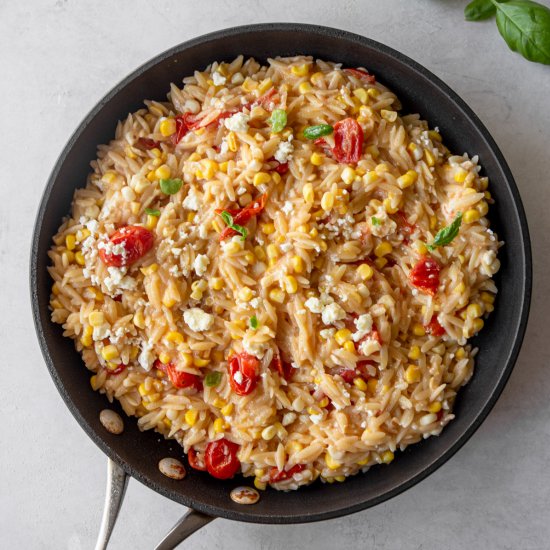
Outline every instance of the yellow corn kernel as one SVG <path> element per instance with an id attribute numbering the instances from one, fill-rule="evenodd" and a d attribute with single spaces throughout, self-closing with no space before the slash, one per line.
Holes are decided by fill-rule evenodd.
<path id="1" fill-rule="evenodd" d="M 277 429 L 275 425 L 272 425 L 267 427 L 262 430 L 261 435 L 262 439 L 268 441 L 274 438 L 277 432 Z"/>
<path id="2" fill-rule="evenodd" d="M 140 203 L 136 201 L 132 201 L 131 203 L 130 201 L 130 210 L 132 213 L 132 214 L 137 216 L 139 213 L 141 209 L 141 205 Z"/>
<path id="3" fill-rule="evenodd" d="M 309 230 L 309 225 L 307 224 L 302 224 L 296 228 L 296 230 L 302 233 L 307 233 Z"/>
<path id="4" fill-rule="evenodd" d="M 238 292 L 238 296 L 241 301 L 248 302 L 253 298 L 254 294 L 252 290 L 249 287 L 245 286 L 240 288 Z"/>
<path id="5" fill-rule="evenodd" d="M 92 327 L 97 327 L 102 326 L 105 322 L 105 320 L 104 313 L 100 311 L 92 311 L 89 315 L 88 319 L 89 323 Z"/>
<path id="6" fill-rule="evenodd" d="M 165 164 L 163 164 L 156 169 L 155 174 L 156 178 L 161 179 L 169 179 L 171 175 L 171 171 L 169 167 Z"/>
<path id="7" fill-rule="evenodd" d="M 370 459 L 370 455 L 367 455 L 366 458 L 365 458 L 361 460 L 356 462 L 357 465 L 362 466 L 366 465 L 369 463 Z"/>
<path id="8" fill-rule="evenodd" d="M 147 396 L 149 392 L 148 391 L 144 383 L 140 383 L 142 384 L 139 384 L 138 389 L 139 394 L 143 397 Z"/>
<path id="9" fill-rule="evenodd" d="M 328 406 L 330 401 L 329 400 L 326 396 L 318 402 L 318 406 L 322 408 L 324 408 Z"/>
<path id="10" fill-rule="evenodd" d="M 283 303 L 285 298 L 285 294 L 284 291 L 278 288 L 273 288 L 275 289 L 270 290 L 269 295 L 270 300 L 277 303 L 281 304 Z"/>
<path id="11" fill-rule="evenodd" d="M 146 176 L 147 180 L 151 182 L 155 181 L 156 178 L 155 171 L 156 170 L 152 170 L 148 172 Z M 144 191 L 142 190 L 141 190 L 137 192 L 139 193 Z"/>
<path id="12" fill-rule="evenodd" d="M 386 464 L 387 464 L 391 463 L 394 459 L 394 454 L 391 450 L 387 450 L 380 455 L 381 461 Z"/>
<path id="13" fill-rule="evenodd" d="M 74 256 L 75 256 L 75 260 L 77 264 L 81 266 L 85 266 L 86 264 L 84 256 L 81 251 L 77 251 Z"/>
<path id="14" fill-rule="evenodd" d="M 146 223 L 145 225 L 147 229 L 151 230 L 155 228 L 158 222 L 158 217 L 150 214 L 148 214 L 146 219 Z"/>
<path id="15" fill-rule="evenodd" d="M 335 333 L 334 337 L 336 341 L 339 345 L 342 345 L 351 338 L 351 331 L 348 329 L 344 328 L 339 330 Z"/>
<path id="16" fill-rule="evenodd" d="M 241 86 L 244 92 L 250 92 L 257 88 L 258 84 L 257 82 L 252 79 L 248 77 L 247 76 Z"/>
<path id="17" fill-rule="evenodd" d="M 376 392 L 378 383 L 377 379 L 373 378 L 370 378 L 367 382 L 368 389 L 371 394 L 373 394 Z"/>
<path id="18" fill-rule="evenodd" d="M 347 185 L 351 185 L 354 181 L 357 176 L 357 175 L 356 171 L 352 168 L 348 166 L 347 167 L 346 166 L 342 172 L 341 177 L 341 178 Z"/>
<path id="19" fill-rule="evenodd" d="M 76 234 L 76 241 L 81 242 L 87 239 L 91 234 L 90 230 L 86 229 L 88 228 L 85 228 L 78 230 Z"/>
<path id="20" fill-rule="evenodd" d="M 423 325 L 419 323 L 414 323 L 412 329 L 414 335 L 420 337 L 425 336 L 426 333 Z"/>
<path id="21" fill-rule="evenodd" d="M 184 416 L 185 420 L 186 423 L 191 427 L 195 425 L 198 418 L 198 410 L 194 409 L 191 409 L 187 410 Z"/>
<path id="22" fill-rule="evenodd" d="M 165 337 L 166 341 L 178 344 L 180 344 L 184 343 L 185 339 L 183 334 L 177 331 L 169 331 L 166 335 Z"/>
<path id="23" fill-rule="evenodd" d="M 176 132 L 176 123 L 175 119 L 171 118 L 166 118 L 159 123 L 159 129 L 161 134 L 166 137 L 170 136 Z"/>
<path id="24" fill-rule="evenodd" d="M 266 490 L 267 485 L 266 482 L 262 481 L 257 477 L 255 477 L 253 482 L 256 489 L 261 490 Z"/>
<path id="25" fill-rule="evenodd" d="M 442 406 L 441 402 L 432 402 L 428 407 L 428 411 L 432 413 L 437 413 L 441 410 Z"/>
<path id="26" fill-rule="evenodd" d="M 477 333 L 482 330 L 484 326 L 484 322 L 483 319 L 479 318 L 475 318 L 472 324 L 474 333 Z"/>
<path id="27" fill-rule="evenodd" d="M 484 292 L 481 293 L 481 299 L 484 303 L 493 304 L 494 304 L 495 299 L 495 295 L 489 292 L 484 291 Z"/>
<path id="28" fill-rule="evenodd" d="M 485 201 L 480 201 L 477 206 L 476 208 L 479 212 L 481 216 L 483 216 L 487 215 L 489 208 L 488 203 Z"/>
<path id="29" fill-rule="evenodd" d="M 301 256 L 295 255 L 291 258 L 291 263 L 293 270 L 297 273 L 301 273 L 304 271 L 305 265 L 303 260 Z"/>
<path id="30" fill-rule="evenodd" d="M 325 211 L 330 211 L 333 207 L 335 198 L 333 193 L 331 192 L 325 192 L 321 200 L 321 208 Z"/>
<path id="31" fill-rule="evenodd" d="M 309 73 L 309 64 L 304 64 L 300 65 L 295 65 L 291 67 L 291 71 L 293 75 L 300 76 L 300 77 L 307 76 Z"/>
<path id="32" fill-rule="evenodd" d="M 380 258 L 387 255 L 391 253 L 393 249 L 392 245 L 389 242 L 385 241 L 377 245 L 374 250 L 376 257 Z"/>
<path id="33" fill-rule="evenodd" d="M 118 176 L 115 172 L 111 171 L 107 171 L 102 177 L 101 180 L 102 182 L 107 184 L 111 184 L 116 180 Z"/>
<path id="34" fill-rule="evenodd" d="M 201 368 L 206 366 L 210 364 L 210 360 L 208 359 L 197 357 L 193 357 L 193 365 L 196 367 Z"/>
<path id="35" fill-rule="evenodd" d="M 267 255 L 269 259 L 276 259 L 280 256 L 279 251 L 276 245 L 274 244 L 269 244 L 266 248 Z"/>
<path id="36" fill-rule="evenodd" d="M 362 264 L 357 267 L 357 272 L 361 279 L 364 281 L 370 280 L 373 276 L 374 275 L 374 271 L 370 265 L 368 264 Z"/>
<path id="37" fill-rule="evenodd" d="M 269 182 L 271 178 L 269 174 L 265 172 L 259 172 L 254 175 L 253 182 L 254 185 L 257 186 L 268 183 Z"/>
<path id="38" fill-rule="evenodd" d="M 93 332 L 93 328 L 90 326 L 88 326 L 84 328 L 83 333 L 80 339 L 81 342 L 84 347 L 89 347 L 93 344 L 93 340 L 92 336 Z"/>
<path id="39" fill-rule="evenodd" d="M 380 91 L 378 89 L 374 88 L 369 88 L 367 91 L 368 95 L 372 98 L 376 98 L 380 95 Z"/>
<path id="40" fill-rule="evenodd" d="M 141 271 L 143 275 L 148 276 L 157 271 L 159 267 L 157 263 L 154 263 L 147 266 L 141 267 L 140 270 Z"/>
<path id="41" fill-rule="evenodd" d="M 227 403 L 222 399 L 218 397 L 213 401 L 213 406 L 220 409 L 227 405 Z"/>
<path id="42" fill-rule="evenodd" d="M 392 200 L 389 198 L 387 198 L 383 200 L 383 205 L 386 212 L 390 214 L 393 214 L 397 212 L 399 208 L 398 206 L 392 206 Z"/>
<path id="43" fill-rule="evenodd" d="M 348 341 L 344 343 L 343 348 L 347 351 L 351 353 L 354 353 L 355 351 L 355 346 L 353 342 L 352 341 Z"/>
<path id="44" fill-rule="evenodd" d="M 368 389 L 368 385 L 366 381 L 362 378 L 361 377 L 358 377 L 354 378 L 353 383 L 359 390 L 364 392 Z"/>
<path id="45" fill-rule="evenodd" d="M 276 172 L 273 172 L 271 175 L 271 179 L 277 184 L 278 184 L 281 182 L 281 178 L 282 179 L 280 174 Z"/>
<path id="46" fill-rule="evenodd" d="M 315 152 L 310 156 L 310 162 L 315 166 L 320 166 L 324 163 L 324 158 L 322 154 Z"/>
<path id="47" fill-rule="evenodd" d="M 258 91 L 260 95 L 264 94 L 266 92 L 273 86 L 273 81 L 269 78 L 265 78 L 258 86 Z"/>
<path id="48" fill-rule="evenodd" d="M 465 286 L 464 282 L 460 282 L 453 290 L 454 293 L 460 294 L 464 293 L 466 287 Z"/>
<path id="49" fill-rule="evenodd" d="M 402 189 L 408 188 L 416 182 L 418 178 L 418 173 L 414 170 L 410 170 L 406 172 L 406 173 L 399 177 L 397 179 L 398 186 Z"/>
<path id="50" fill-rule="evenodd" d="M 110 344 L 108 345 L 103 347 L 103 348 L 101 352 L 102 356 L 105 361 L 110 361 L 118 357 L 119 357 L 119 352 L 115 345 Z"/>
<path id="51" fill-rule="evenodd" d="M 433 167 L 435 164 L 435 158 L 433 154 L 430 150 L 426 149 L 424 150 L 424 154 L 426 161 L 426 162 L 429 167 Z"/>
<path id="52" fill-rule="evenodd" d="M 213 290 L 221 290 L 224 286 L 224 282 L 223 278 L 219 277 L 215 277 L 211 279 L 210 278 L 209 285 Z"/>
<path id="53" fill-rule="evenodd" d="M 418 360 L 421 356 L 421 351 L 419 346 L 415 345 L 413 346 L 412 346 L 408 354 L 408 358 L 412 360 Z"/>
<path id="54" fill-rule="evenodd" d="M 236 137 L 236 134 L 232 131 L 226 136 L 226 141 L 228 145 L 229 150 L 232 152 L 236 152 L 238 148 Z"/>
<path id="55" fill-rule="evenodd" d="M 381 258 L 377 258 L 374 263 L 375 263 L 375 266 L 380 270 L 384 268 L 388 262 L 386 258 L 382 257 Z"/>
<path id="56" fill-rule="evenodd" d="M 291 275 L 288 275 L 284 277 L 283 284 L 285 291 L 289 294 L 293 294 L 297 292 L 298 288 L 298 283 L 295 277 Z"/>
<path id="57" fill-rule="evenodd" d="M 256 257 L 259 261 L 265 261 L 266 259 L 266 255 L 264 250 L 261 246 L 257 245 L 256 245 L 253 250 Z"/>
<path id="58" fill-rule="evenodd" d="M 76 236 L 73 234 L 68 234 L 65 238 L 65 245 L 67 249 L 67 250 L 71 251 L 75 249 L 76 245 Z"/>
<path id="59" fill-rule="evenodd" d="M 416 241 L 415 241 L 413 246 L 418 253 L 422 255 L 425 255 L 429 252 L 425 243 L 419 240 L 418 240 Z"/>
<path id="60" fill-rule="evenodd" d="M 389 122 L 394 122 L 397 118 L 397 112 L 391 110 L 381 109 L 380 113 L 381 117 Z"/>
<path id="61" fill-rule="evenodd" d="M 483 312 L 483 311 L 480 305 L 475 303 L 473 303 L 468 306 L 466 310 L 467 316 L 473 318 L 477 318 L 481 316 Z"/>
<path id="62" fill-rule="evenodd" d="M 207 160 L 202 161 L 203 170 L 202 171 L 205 179 L 212 179 L 220 167 L 216 161 L 209 159 L 205 159 Z"/>
<path id="63" fill-rule="evenodd" d="M 274 233 L 275 231 L 275 227 L 273 223 L 265 223 L 260 225 L 261 230 L 265 235 L 269 235 Z"/>
<path id="64" fill-rule="evenodd" d="M 480 212 L 474 209 L 469 209 L 464 213 L 463 218 L 463 222 L 468 224 L 473 223 L 479 220 L 481 216 Z"/>
<path id="65" fill-rule="evenodd" d="M 358 88 L 353 91 L 353 95 L 357 98 L 359 99 L 359 100 L 362 104 L 366 104 L 368 101 L 368 91 L 363 88 Z"/>
<path id="66" fill-rule="evenodd" d="M 166 352 L 161 352 L 159 355 L 159 361 L 160 359 L 161 363 L 166 364 L 170 363 L 171 358 L 169 354 Z"/>
<path id="67" fill-rule="evenodd" d="M 461 168 L 460 168 L 455 172 L 454 176 L 454 180 L 458 183 L 464 183 L 465 180 L 468 174 L 469 173 L 465 170 Z"/>
<path id="68" fill-rule="evenodd" d="M 327 452 L 325 455 L 325 461 L 327 465 L 327 467 L 333 470 L 338 469 L 341 465 L 342 464 L 338 462 Z"/>
<path id="69" fill-rule="evenodd" d="M 405 380 L 410 384 L 416 383 L 420 381 L 421 377 L 421 372 L 419 368 L 415 365 L 410 364 L 407 368 L 405 372 Z"/>
<path id="70" fill-rule="evenodd" d="M 234 406 L 232 403 L 230 403 L 221 408 L 221 413 L 225 416 L 229 416 L 233 412 Z"/>
<path id="71" fill-rule="evenodd" d="M 141 329 L 145 329 L 145 319 L 142 310 L 138 310 L 134 315 L 133 317 L 133 321 L 134 325 Z"/>
<path id="72" fill-rule="evenodd" d="M 226 160 L 225 162 L 219 163 L 219 170 L 223 173 L 227 173 L 228 171 L 228 163 Z"/>
<path id="73" fill-rule="evenodd" d="M 100 386 L 97 375 L 93 375 L 90 379 L 90 384 L 93 390 L 96 391 L 98 390 Z"/>
<path id="74" fill-rule="evenodd" d="M 242 249 L 242 242 L 232 241 L 230 241 L 225 247 L 224 249 L 226 253 L 231 254 L 235 254 L 241 251 Z"/>
<path id="75" fill-rule="evenodd" d="M 101 302 L 104 300 L 104 296 L 100 290 L 94 287 L 87 287 L 84 294 L 86 298 L 93 299 L 96 301 Z"/>
<path id="76" fill-rule="evenodd" d="M 299 86 L 299 93 L 301 94 L 305 94 L 312 91 L 313 88 L 309 82 L 301 82 Z"/>

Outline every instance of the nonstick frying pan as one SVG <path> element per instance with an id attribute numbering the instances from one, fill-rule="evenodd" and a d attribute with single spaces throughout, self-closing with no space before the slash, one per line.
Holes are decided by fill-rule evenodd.
<path id="1" fill-rule="evenodd" d="M 171 548 L 201 525 L 215 517 L 251 522 L 284 524 L 323 520 L 359 511 L 391 498 L 422 480 L 445 462 L 468 440 L 488 414 L 503 389 L 517 357 L 526 326 L 530 299 L 532 270 L 528 227 L 518 191 L 506 162 L 489 133 L 474 113 L 447 85 L 414 61 L 381 44 L 360 36 L 339 30 L 309 25 L 280 23 L 244 26 L 215 32 L 181 44 L 154 58 L 122 81 L 86 116 L 63 150 L 48 181 L 37 216 L 31 252 L 31 289 L 34 320 L 44 358 L 59 392 L 80 425 L 110 459 L 109 479 L 113 482 L 107 499 L 111 504 L 104 518 L 101 547 L 105 546 L 123 495 L 127 473 L 155 491 L 196 511 L 188 514 L 159 548 Z M 304 54 L 344 63 L 346 67 L 365 66 L 396 93 L 402 102 L 404 112 L 419 112 L 432 126 L 438 126 L 449 148 L 459 153 L 478 154 L 496 202 L 490 213 L 491 225 L 506 244 L 499 252 L 502 267 L 496 279 L 499 290 L 496 308 L 474 344 L 480 347 L 473 378 L 459 393 L 455 407 L 456 417 L 438 437 L 432 437 L 399 453 L 391 466 L 377 466 L 340 484 L 331 485 L 319 483 L 287 493 L 268 489 L 254 506 L 235 504 L 229 497 L 230 490 L 243 482 L 242 478 L 222 482 L 192 469 L 184 481 L 171 480 L 160 473 L 157 464 L 165 456 L 182 457 L 181 448 L 174 442 L 162 440 L 153 432 L 140 433 L 134 420 L 126 418 L 123 435 L 108 434 L 99 421 L 99 412 L 108 405 L 106 398 L 90 389 L 89 376 L 71 340 L 63 337 L 61 326 L 51 323 L 48 307 L 51 281 L 47 272 L 49 246 L 63 216 L 68 213 L 75 188 L 84 186 L 91 159 L 95 158 L 97 145 L 110 140 L 118 120 L 141 107 L 144 98 L 164 100 L 170 82 L 177 82 L 197 68 L 204 68 L 215 60 L 228 62 L 241 53 L 264 62 L 268 57 Z M 116 403 L 110 406 L 124 415 Z"/>

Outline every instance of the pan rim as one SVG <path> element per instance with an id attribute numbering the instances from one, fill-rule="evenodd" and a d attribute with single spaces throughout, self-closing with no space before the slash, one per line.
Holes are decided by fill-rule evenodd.
<path id="1" fill-rule="evenodd" d="M 168 49 L 154 57 L 129 74 L 115 86 L 89 111 L 67 142 L 55 164 L 42 195 L 33 230 L 30 263 L 30 287 L 33 318 L 42 353 L 51 376 L 66 405 L 82 428 L 103 452 L 123 468 L 128 474 L 155 491 L 175 501 L 209 515 L 247 522 L 284 524 L 312 522 L 334 518 L 353 513 L 375 505 L 394 497 L 420 482 L 449 460 L 470 438 L 486 418 L 501 394 L 515 365 L 527 327 L 531 296 L 532 278 L 532 259 L 528 225 L 520 195 L 511 172 L 500 150 L 489 132 L 471 108 L 444 82 L 425 68 L 405 55 L 374 40 L 340 29 L 315 25 L 295 23 L 261 23 L 227 28 L 212 32 L 181 43 Z M 518 238 L 523 245 L 523 274 L 520 313 L 515 321 L 516 327 L 511 347 L 499 380 L 472 422 L 464 428 L 460 436 L 434 460 L 424 465 L 421 471 L 411 475 L 405 480 L 386 492 L 358 503 L 327 511 L 300 515 L 288 514 L 259 515 L 252 513 L 235 511 L 215 504 L 198 501 L 183 494 L 160 486 L 117 454 L 88 422 L 81 413 L 78 406 L 65 389 L 48 349 L 48 343 L 42 331 L 42 313 L 38 305 L 37 265 L 40 253 L 39 244 L 40 233 L 52 190 L 67 156 L 87 126 L 111 99 L 136 78 L 167 58 L 180 54 L 193 47 L 233 36 L 264 31 L 293 32 L 342 39 L 369 47 L 409 67 L 431 82 L 441 93 L 449 98 L 484 139 L 497 161 L 513 201 L 521 232 Z"/>

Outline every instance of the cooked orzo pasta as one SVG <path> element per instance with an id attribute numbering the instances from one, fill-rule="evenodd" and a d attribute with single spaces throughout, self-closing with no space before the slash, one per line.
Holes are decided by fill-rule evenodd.
<path id="1" fill-rule="evenodd" d="M 183 88 L 172 85 L 166 102 L 145 101 L 145 107 L 118 124 L 113 142 L 99 147 L 86 187 L 75 192 L 71 215 L 62 224 L 51 248 L 52 318 L 72 338 L 91 372 L 91 387 L 119 401 L 126 414 L 137 417 L 141 430 L 154 429 L 182 444 L 191 465 L 224 480 L 239 472 L 254 477 L 255 488 L 293 489 L 316 480 L 339 481 L 374 464 L 392 462 L 395 451 L 439 432 L 451 419 L 456 391 L 472 377 L 475 351 L 466 341 L 483 327 L 483 318 L 492 311 L 496 290 L 492 277 L 499 267 L 497 239 L 485 217 L 492 199 L 475 157 L 452 155 L 444 145 L 440 134 L 417 115 L 401 115 L 398 98 L 366 71 L 304 57 L 271 59 L 266 67 L 242 56 L 230 63 L 217 63 L 183 80 Z"/>

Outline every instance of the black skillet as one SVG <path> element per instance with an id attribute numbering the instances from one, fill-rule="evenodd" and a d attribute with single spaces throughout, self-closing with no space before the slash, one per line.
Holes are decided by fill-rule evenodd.
<path id="1" fill-rule="evenodd" d="M 212 517 L 259 523 L 296 523 L 322 520 L 356 512 L 391 498 L 422 480 L 457 452 L 484 420 L 502 391 L 514 365 L 526 327 L 530 298 L 532 270 L 528 228 L 520 197 L 509 168 L 490 134 L 470 108 L 445 84 L 424 68 L 405 56 L 381 44 L 360 36 L 339 30 L 302 24 L 260 24 L 222 30 L 183 43 L 154 58 L 122 81 L 89 113 L 66 145 L 48 181 L 37 216 L 31 254 L 31 289 L 34 320 L 42 351 L 53 380 L 71 412 L 85 431 L 111 460 L 111 471 L 120 483 L 113 485 L 115 492 L 123 487 L 124 471 L 159 493 L 198 512 L 187 517 L 163 548 L 171 547 Z M 125 419 L 125 432 L 118 436 L 107 433 L 99 421 L 99 413 L 107 404 L 106 398 L 90 389 L 89 374 L 70 340 L 62 337 L 62 327 L 50 322 L 48 305 L 51 282 L 46 269 L 48 264 L 47 251 L 63 216 L 69 212 L 74 189 L 83 186 L 98 144 L 107 143 L 114 134 L 116 122 L 142 106 L 144 97 L 164 101 L 170 82 L 177 82 L 197 68 L 203 69 L 214 60 L 228 61 L 240 54 L 264 61 L 269 57 L 307 54 L 318 58 L 340 62 L 349 67 L 365 66 L 398 95 L 403 104 L 403 112 L 419 112 L 432 126 L 438 126 L 449 149 L 458 153 L 478 154 L 496 202 L 490 213 L 491 225 L 506 244 L 499 252 L 502 267 L 496 279 L 499 291 L 495 310 L 475 343 L 480 349 L 473 378 L 460 392 L 455 407 L 456 419 L 449 424 L 440 436 L 426 440 L 399 453 L 391 466 L 378 466 L 341 484 L 328 485 L 320 483 L 289 493 L 267 490 L 257 504 L 249 506 L 238 505 L 228 498 L 230 490 L 244 481 L 239 479 L 222 482 L 193 470 L 184 481 L 174 481 L 161 475 L 157 466 L 159 459 L 168 456 L 181 456 L 181 450 L 175 442 L 161 441 L 156 433 L 139 431 L 133 419 Z"/>

